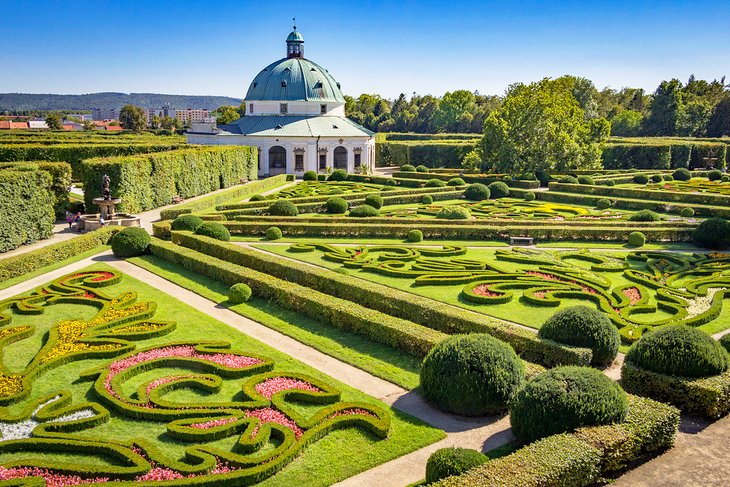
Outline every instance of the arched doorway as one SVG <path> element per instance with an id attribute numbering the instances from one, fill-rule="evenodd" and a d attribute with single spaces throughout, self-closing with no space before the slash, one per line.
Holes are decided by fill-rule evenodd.
<path id="1" fill-rule="evenodd" d="M 282 174 L 286 173 L 286 149 L 280 146 L 274 146 L 269 149 L 269 175 L 275 175 Z"/>
<path id="2" fill-rule="evenodd" d="M 341 146 L 337 146 L 339 147 L 335 148 L 333 153 L 334 159 L 334 169 L 343 169 L 347 170 L 347 149 Z"/>

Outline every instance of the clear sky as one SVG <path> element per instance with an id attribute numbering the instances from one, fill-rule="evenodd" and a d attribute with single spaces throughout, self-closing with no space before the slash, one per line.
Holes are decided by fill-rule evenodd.
<path id="1" fill-rule="evenodd" d="M 729 0 L 659 1 L 603 0 L 469 2 L 459 1 L 365 1 L 207 0 L 90 0 L 0 0 L 0 92 L 53 93 L 84 93 L 104 91 L 244 96 L 252 77 L 267 64 L 285 55 L 284 40 L 291 29 L 291 18 L 296 15 L 298 28 L 305 38 L 305 56 L 327 68 L 342 85 L 344 93 L 355 96 L 366 91 L 393 98 L 402 92 L 439 95 L 455 89 L 477 90 L 484 94 L 502 94 L 509 83 L 570 74 L 591 78 L 598 88 L 642 87 L 652 92 L 661 80 L 676 77 L 684 81 L 692 74 L 708 80 L 730 74 L 730 49 L 728 45 Z"/>

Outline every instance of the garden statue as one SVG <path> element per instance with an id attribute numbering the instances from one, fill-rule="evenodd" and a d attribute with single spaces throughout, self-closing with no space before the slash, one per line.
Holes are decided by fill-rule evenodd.
<path id="1" fill-rule="evenodd" d="M 106 174 L 105 173 L 102 179 L 102 195 L 104 199 L 105 200 L 111 200 L 110 185 L 110 177 Z"/>

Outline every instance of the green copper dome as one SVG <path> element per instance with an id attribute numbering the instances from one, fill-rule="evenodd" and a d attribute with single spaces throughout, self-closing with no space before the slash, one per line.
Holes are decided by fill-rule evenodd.
<path id="1" fill-rule="evenodd" d="M 323 68 L 317 64 L 304 58 L 293 57 L 281 59 L 271 64 L 258 73 L 249 87 L 245 100 L 314 101 L 325 103 L 344 103 L 344 98 L 338 82 Z"/>
<path id="2" fill-rule="evenodd" d="M 297 31 L 295 30 L 288 35 L 286 42 L 304 42 L 303 36 Z"/>

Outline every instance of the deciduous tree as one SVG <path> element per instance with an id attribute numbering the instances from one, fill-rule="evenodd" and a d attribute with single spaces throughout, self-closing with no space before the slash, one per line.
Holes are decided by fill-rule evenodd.
<path id="1" fill-rule="evenodd" d="M 121 125 L 124 129 L 136 131 L 143 131 L 147 126 L 147 120 L 145 112 L 143 108 L 129 104 L 122 107 L 119 114 L 119 120 Z"/>

